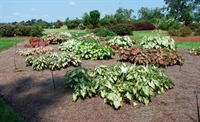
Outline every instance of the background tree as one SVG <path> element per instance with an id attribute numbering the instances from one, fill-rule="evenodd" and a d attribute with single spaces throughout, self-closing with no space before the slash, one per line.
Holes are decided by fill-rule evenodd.
<path id="1" fill-rule="evenodd" d="M 143 7 L 138 11 L 139 19 L 145 21 L 149 21 L 153 20 L 154 21 L 156 19 L 160 19 L 164 17 L 165 16 L 162 12 L 162 9 L 160 8 L 151 9 L 144 7 Z"/>
<path id="2" fill-rule="evenodd" d="M 133 19 L 133 14 L 134 10 L 130 9 L 126 9 L 121 8 L 117 9 L 115 14 L 114 17 L 116 18 L 117 22 L 129 21 Z"/>
<path id="3" fill-rule="evenodd" d="M 167 6 L 167 11 L 169 12 L 169 16 L 173 17 L 178 20 L 182 22 L 185 22 L 186 25 L 192 22 L 193 20 L 193 15 L 192 17 L 193 10 L 196 8 L 194 7 L 198 4 L 194 1 L 196 0 L 164 0 Z"/>
<path id="4" fill-rule="evenodd" d="M 59 20 L 57 20 L 55 24 L 55 28 L 61 28 L 59 27 L 63 26 L 63 22 Z"/>
<path id="5" fill-rule="evenodd" d="M 91 25 L 92 23 L 93 27 L 97 27 L 98 24 L 100 19 L 100 12 L 98 10 L 94 10 L 90 12 L 89 15 L 90 16 L 89 19 Z"/>

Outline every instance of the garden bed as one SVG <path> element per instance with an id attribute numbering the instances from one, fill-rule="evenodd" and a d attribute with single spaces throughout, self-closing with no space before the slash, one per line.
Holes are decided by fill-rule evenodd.
<path id="1" fill-rule="evenodd" d="M 177 42 L 200 42 L 200 36 L 190 36 L 182 37 L 176 36 L 172 36 L 173 39 Z"/>
<path id="2" fill-rule="evenodd" d="M 15 49 L 14 47 L 0 53 L 0 92 L 8 103 L 26 120 L 31 122 L 36 121 L 43 121 L 47 122 L 60 121 L 95 121 L 99 122 L 106 121 L 154 121 L 178 121 L 184 122 L 197 121 L 197 117 L 196 100 L 194 92 L 200 89 L 200 57 L 189 54 L 187 50 L 178 50 L 179 54 L 183 55 L 185 61 L 180 71 L 180 66 L 174 66 L 164 69 L 165 73 L 171 77 L 175 84 L 174 88 L 163 94 L 152 98 L 152 100 L 148 106 L 144 106 L 142 103 L 134 107 L 131 105 L 125 105 L 120 109 L 116 111 L 111 107 L 103 103 L 103 101 L 99 97 L 83 100 L 85 101 L 79 100 L 75 103 L 72 102 L 72 90 L 64 88 L 64 76 L 65 72 L 74 69 L 71 67 L 58 71 L 54 71 L 55 82 L 56 84 L 56 89 L 53 88 L 51 76 L 51 71 L 47 70 L 39 72 L 35 71 L 30 67 L 25 66 L 24 58 L 20 56 L 16 56 L 16 64 L 18 73 L 14 70 L 13 57 Z M 110 66 L 117 63 L 120 58 L 116 56 L 113 59 L 96 61 L 88 60 L 82 61 L 82 66 L 89 68 L 91 68 L 100 64 L 104 64 Z M 19 47 L 23 45 L 18 45 Z"/>

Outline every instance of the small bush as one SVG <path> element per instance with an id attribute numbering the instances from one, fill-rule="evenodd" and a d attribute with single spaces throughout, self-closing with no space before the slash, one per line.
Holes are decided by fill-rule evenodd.
<path id="1" fill-rule="evenodd" d="M 175 29 L 169 29 L 168 31 L 169 35 L 174 36 L 180 36 L 181 35 L 179 30 Z"/>
<path id="2" fill-rule="evenodd" d="M 169 19 L 163 18 L 165 19 L 161 19 L 158 24 L 158 28 L 164 30 L 168 30 L 173 28 L 174 29 L 180 29 L 181 27 L 182 26 L 183 26 L 181 23 L 173 19 Z"/>
<path id="3" fill-rule="evenodd" d="M 132 30 L 125 26 L 119 25 L 115 25 L 110 27 L 109 28 L 109 29 L 116 33 L 116 34 L 121 36 L 128 35 L 132 35 Z"/>
<path id="4" fill-rule="evenodd" d="M 196 30 L 196 29 L 200 28 L 200 23 L 196 23 L 198 22 L 194 23 L 190 23 L 189 25 L 186 25 L 192 29 L 192 30 Z"/>
<path id="5" fill-rule="evenodd" d="M 116 36 L 117 34 L 112 31 L 105 28 L 99 28 L 95 30 L 94 33 L 98 36 L 105 37 L 112 36 Z"/>
<path id="6" fill-rule="evenodd" d="M 194 31 L 194 35 L 199 36 L 200 36 L 200 27 Z"/>
<path id="7" fill-rule="evenodd" d="M 181 28 L 180 29 L 180 36 L 188 36 L 192 34 L 192 30 L 188 27 L 186 26 Z"/>

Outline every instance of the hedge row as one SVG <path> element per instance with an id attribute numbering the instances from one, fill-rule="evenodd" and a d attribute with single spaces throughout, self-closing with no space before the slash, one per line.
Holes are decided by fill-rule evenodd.
<path id="1" fill-rule="evenodd" d="M 6 37 L 21 36 L 30 36 L 37 37 L 42 35 L 43 29 L 37 26 L 33 26 L 17 25 L 4 25 L 0 26 L 0 37 Z"/>

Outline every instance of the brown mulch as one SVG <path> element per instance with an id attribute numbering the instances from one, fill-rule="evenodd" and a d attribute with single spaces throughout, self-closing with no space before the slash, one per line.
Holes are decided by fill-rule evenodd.
<path id="1" fill-rule="evenodd" d="M 176 36 L 170 36 L 177 42 L 200 42 L 200 36 L 188 36 L 184 37 Z"/>
<path id="2" fill-rule="evenodd" d="M 14 70 L 13 56 L 15 48 L 12 48 L 0 53 L 0 93 L 3 97 L 14 109 L 18 113 L 29 122 L 37 122 L 35 121 L 44 122 L 74 122 L 78 121 L 85 122 L 141 122 L 169 122 L 173 121 L 180 122 L 197 122 L 197 113 L 195 91 L 200 92 L 200 57 L 196 56 L 190 55 L 187 50 L 179 50 L 179 53 L 183 55 L 185 59 L 184 65 L 180 68 L 180 66 L 172 66 L 165 69 L 166 74 L 170 76 L 175 83 L 175 88 L 170 90 L 163 94 L 152 98 L 151 102 L 147 107 L 141 104 L 134 107 L 131 105 L 126 104 L 119 110 L 115 110 L 107 104 L 104 104 L 102 99 L 98 97 L 84 100 L 78 100 L 76 103 L 72 102 L 72 90 L 64 87 L 64 74 L 69 70 L 73 69 L 73 67 L 54 72 L 56 85 L 56 89 L 53 88 L 51 77 L 51 72 L 47 70 L 39 72 L 33 71 L 31 67 L 25 67 L 24 59 L 20 56 L 16 56 L 16 65 L 18 69 L 18 72 Z M 111 65 L 116 64 L 118 57 L 113 58 L 115 59 L 100 61 L 83 61 L 82 65 L 86 67 L 92 67 L 100 64 Z"/>

